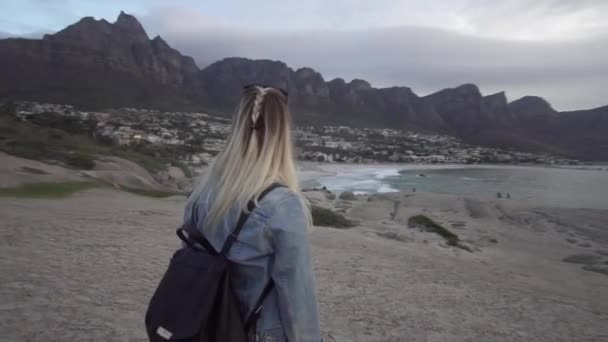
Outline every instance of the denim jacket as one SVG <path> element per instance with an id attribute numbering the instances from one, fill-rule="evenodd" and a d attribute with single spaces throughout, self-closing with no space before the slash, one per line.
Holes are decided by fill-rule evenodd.
<path id="1" fill-rule="evenodd" d="M 272 278 L 276 284 L 265 300 L 256 329 L 257 340 L 261 342 L 278 342 L 321 341 L 320 328 L 310 253 L 310 249 L 304 209 L 297 195 L 287 188 L 276 188 L 266 195 L 248 217 L 241 232 L 228 254 L 228 259 L 237 264 L 232 275 L 233 287 L 240 304 L 242 317 L 248 317 L 266 285 Z M 203 230 L 202 224 L 213 200 L 213 191 L 204 191 L 190 199 L 185 209 L 184 222 L 198 228 L 216 249 L 220 250 L 227 237 L 237 223 L 240 212 L 235 205 L 224 218 L 222 223 L 210 234 Z"/>

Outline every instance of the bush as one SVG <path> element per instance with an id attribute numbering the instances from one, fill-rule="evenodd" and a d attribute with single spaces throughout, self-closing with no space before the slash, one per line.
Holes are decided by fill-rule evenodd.
<path id="1" fill-rule="evenodd" d="M 23 122 L 8 116 L 0 116 L 0 150 L 10 154 L 25 158 L 44 161 L 52 160 L 59 161 L 76 168 L 89 169 L 94 168 L 94 156 L 114 156 L 124 158 L 140 165 L 152 173 L 164 170 L 171 160 L 175 158 L 176 154 L 174 148 L 166 148 L 159 151 L 149 146 L 111 146 L 99 144 L 88 136 L 69 134 L 59 129 L 40 126 L 27 122 Z M 156 153 L 161 153 L 160 158 Z"/>
<path id="2" fill-rule="evenodd" d="M 26 172 L 31 174 L 42 175 L 48 175 L 49 173 L 43 170 L 38 169 L 25 166 L 24 166 L 20 168 L 21 171 Z"/>
<path id="3" fill-rule="evenodd" d="M 349 220 L 342 215 L 338 213 L 336 213 L 329 209 L 313 205 L 311 209 L 311 212 L 313 220 L 313 224 L 317 226 L 322 226 L 338 228 L 349 228 L 355 226 L 354 222 Z"/>
<path id="4" fill-rule="evenodd" d="M 52 183 L 35 183 L 25 184 L 17 187 L 9 188 L 0 188 L 0 197 L 34 198 L 62 198 L 67 197 L 74 193 L 92 188 L 98 187 L 101 184 L 94 182 L 62 182 Z"/>
<path id="5" fill-rule="evenodd" d="M 95 161 L 92 156 L 81 153 L 75 153 L 66 155 L 65 160 L 66 164 L 73 167 L 80 169 L 89 170 L 95 168 Z"/>
<path id="6" fill-rule="evenodd" d="M 155 198 L 164 198 L 172 196 L 179 195 L 179 193 L 163 191 L 159 190 L 145 189 L 132 188 L 126 187 L 122 187 L 120 188 L 126 191 L 137 195 Z"/>
<path id="7" fill-rule="evenodd" d="M 448 245 L 460 247 L 462 248 L 459 242 L 459 237 L 455 234 L 444 227 L 440 225 L 424 215 L 416 215 L 409 218 L 408 222 L 408 226 L 413 227 L 420 227 L 425 229 L 426 231 L 433 232 L 441 236 L 447 241 Z"/>
<path id="8" fill-rule="evenodd" d="M 594 272 L 606 275 L 608 276 L 608 267 L 601 266 L 597 265 L 587 265 L 582 267 L 583 270 Z"/>
<path id="9" fill-rule="evenodd" d="M 567 257 L 562 260 L 564 262 L 580 264 L 594 264 L 600 261 L 601 257 L 597 255 L 589 254 L 574 254 L 576 255 L 571 255 Z"/>

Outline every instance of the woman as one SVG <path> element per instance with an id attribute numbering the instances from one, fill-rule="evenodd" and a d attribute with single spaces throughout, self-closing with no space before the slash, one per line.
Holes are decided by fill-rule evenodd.
<path id="1" fill-rule="evenodd" d="M 245 87 L 243 95 L 234 116 L 232 133 L 225 148 L 218 156 L 194 193 L 190 196 L 185 212 L 185 223 L 198 228 L 218 251 L 235 225 L 240 213 L 245 210 L 248 202 L 253 198 L 257 206 L 250 214 L 228 255 L 228 259 L 236 264 L 232 284 L 239 302 L 242 317 L 248 317 L 271 279 L 275 284 L 263 301 L 263 308 L 256 324 L 256 340 L 265 342 L 294 341 L 321 341 L 320 330 L 307 234 L 311 225 L 311 219 L 307 204 L 300 192 L 294 162 L 290 128 L 290 114 L 287 107 L 287 94 L 275 88 L 254 85 Z M 258 203 L 257 197 L 272 184 L 277 182 L 284 185 L 271 191 Z"/>

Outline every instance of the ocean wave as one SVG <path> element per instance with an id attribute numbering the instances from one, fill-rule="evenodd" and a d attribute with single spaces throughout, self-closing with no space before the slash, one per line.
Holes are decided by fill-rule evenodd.
<path id="1" fill-rule="evenodd" d="M 383 178 L 391 176 L 400 176 L 399 169 L 394 169 L 390 168 L 392 169 L 384 169 L 376 170 L 374 174 L 376 178 Z"/>
<path id="2" fill-rule="evenodd" d="M 385 193 L 394 192 L 398 192 L 398 190 L 388 185 L 384 184 L 376 191 L 379 193 Z"/>

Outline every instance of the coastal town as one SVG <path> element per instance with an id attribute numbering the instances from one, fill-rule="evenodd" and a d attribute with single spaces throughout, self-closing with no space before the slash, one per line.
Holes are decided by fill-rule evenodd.
<path id="1" fill-rule="evenodd" d="M 204 113 L 168 112 L 146 109 L 124 108 L 99 111 L 83 111 L 69 105 L 20 102 L 14 104 L 14 114 L 21 120 L 63 129 L 73 133 L 85 133 L 100 143 L 133 146 L 143 144 L 169 146 L 180 152 L 180 161 L 193 168 L 204 166 L 221 150 L 230 131 L 231 119 Z M 550 155 L 468 145 L 452 136 L 391 129 L 367 128 L 357 128 L 345 126 L 307 126 L 295 126 L 296 153 L 299 159 L 321 162 L 348 163 L 368 163 L 473 164 L 532 164 L 555 165 L 577 165 L 578 161 Z"/>

